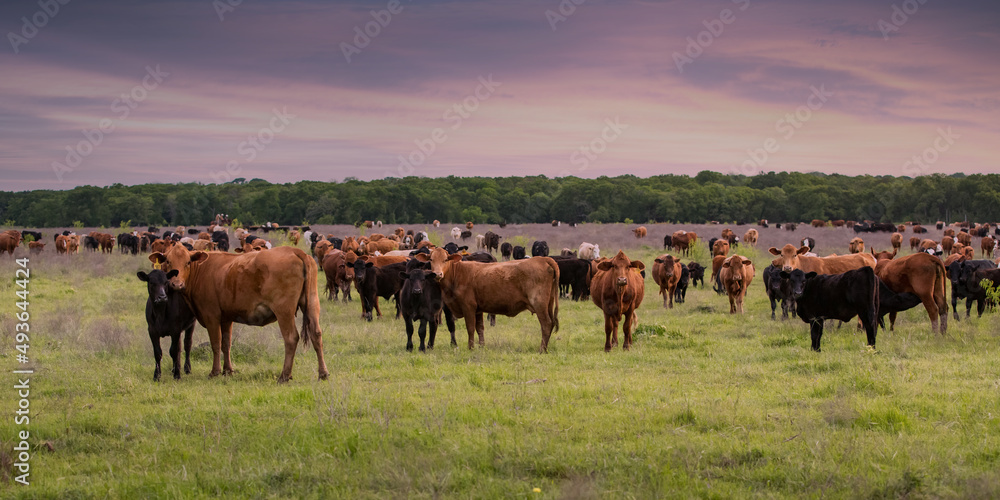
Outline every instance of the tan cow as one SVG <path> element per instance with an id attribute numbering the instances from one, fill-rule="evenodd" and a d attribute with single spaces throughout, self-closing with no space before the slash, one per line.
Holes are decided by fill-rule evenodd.
<path id="1" fill-rule="evenodd" d="M 21 234 L 13 229 L 0 233 L 0 255 L 8 251 L 13 258 L 15 248 L 16 250 L 21 241 Z"/>
<path id="2" fill-rule="evenodd" d="M 55 242 L 57 254 L 67 254 L 69 251 L 69 245 L 68 247 L 69 240 L 68 236 L 62 235 L 56 235 Z"/>
<path id="3" fill-rule="evenodd" d="M 659 294 L 663 295 L 663 307 L 668 308 L 672 308 L 674 294 L 682 273 L 682 265 L 679 259 L 668 254 L 664 254 L 654 259 L 654 264 L 652 268 L 652 274 L 654 281 L 659 287 Z"/>
<path id="4" fill-rule="evenodd" d="M 985 258 L 989 258 L 991 256 L 996 242 L 994 238 L 989 236 L 987 236 L 982 238 L 981 243 L 981 248 L 982 254 Z"/>
<path id="5" fill-rule="evenodd" d="M 913 236 L 909 238 L 909 243 L 911 252 L 916 250 L 919 247 L 921 239 L 919 237 Z M 942 241 L 942 247 L 944 243 L 944 242 L 943 238 Z"/>
<path id="6" fill-rule="evenodd" d="M 725 239 L 719 239 L 714 242 L 712 250 L 712 254 L 713 258 L 716 256 L 728 256 L 730 249 L 730 243 Z"/>
<path id="7" fill-rule="evenodd" d="M 604 312 L 606 337 L 605 352 L 610 351 L 618 342 L 618 323 L 623 320 L 622 332 L 623 336 L 622 346 L 624 350 L 630 349 L 632 342 L 632 332 L 636 322 L 635 310 L 640 306 L 644 296 L 644 281 L 640 274 L 645 266 L 641 261 L 628 259 L 620 249 L 614 258 L 602 261 L 597 264 L 597 271 L 591 282 L 591 295 L 593 302 Z"/>
<path id="8" fill-rule="evenodd" d="M 958 243 L 967 246 L 971 246 L 972 238 L 970 234 L 966 232 L 959 232 L 955 237 Z"/>
<path id="9" fill-rule="evenodd" d="M 355 253 L 359 253 L 360 246 L 353 236 L 347 236 L 343 241 L 341 246 L 341 250 L 345 252 L 351 251 Z"/>
<path id="10" fill-rule="evenodd" d="M 890 256 L 884 252 L 880 254 L 875 270 L 877 276 L 892 290 L 897 293 L 913 293 L 919 297 L 925 308 L 930 320 L 933 332 L 939 331 L 938 321 L 940 318 L 940 334 L 945 335 L 947 328 L 947 319 L 946 282 L 948 278 L 944 265 L 940 259 L 921 251 L 892 261 L 895 251 Z M 890 322 L 894 322 L 896 313 L 890 313 Z"/>
<path id="11" fill-rule="evenodd" d="M 785 271 L 790 271 L 794 269 L 800 269 L 804 272 L 815 272 L 819 274 L 838 274 L 865 266 L 875 268 L 875 258 L 871 255 L 863 253 L 840 256 L 810 257 L 803 255 L 810 250 L 806 245 L 796 249 L 792 244 L 787 244 L 780 250 L 774 247 L 769 248 L 769 252 L 778 257 L 772 261 L 773 265 Z"/>
<path id="12" fill-rule="evenodd" d="M 193 241 L 192 246 L 195 251 L 213 251 L 216 249 L 216 245 L 214 242 L 208 241 L 201 239 Z"/>
<path id="13" fill-rule="evenodd" d="M 312 342 L 317 358 L 319 379 L 326 379 L 329 373 L 323 357 L 322 336 L 319 320 L 320 308 L 317 285 L 317 264 L 300 249 L 291 247 L 280 247 L 264 252 L 252 252 L 238 255 L 220 252 L 190 252 L 180 245 L 174 245 L 165 253 L 153 253 L 149 257 L 152 262 L 160 264 L 165 273 L 175 269 L 179 273 L 170 280 L 171 288 L 182 292 L 200 324 L 207 329 L 213 353 L 213 366 L 210 376 L 232 374 L 231 347 L 233 322 L 261 327 L 277 321 L 284 341 L 285 357 L 282 372 L 277 381 L 284 382 L 291 379 L 295 352 L 300 339 L 305 346 Z M 301 337 L 295 325 L 295 316 L 299 310 L 303 315 Z M 220 368 L 220 355 L 224 361 Z"/>
<path id="14" fill-rule="evenodd" d="M 865 245 L 863 239 L 859 237 L 855 237 L 850 241 L 849 248 L 849 252 L 852 254 L 864 253 L 865 249 Z"/>
<path id="15" fill-rule="evenodd" d="M 44 250 L 45 242 L 32 241 L 28 243 L 29 253 L 34 254 L 40 254 Z"/>
<path id="16" fill-rule="evenodd" d="M 322 258 L 322 267 L 327 280 L 326 285 L 326 289 L 328 293 L 328 300 L 332 300 L 343 291 L 343 302 L 351 301 L 350 288 L 352 280 L 347 280 L 348 272 L 344 254 L 341 250 L 332 249 Z"/>
<path id="17" fill-rule="evenodd" d="M 747 230 L 745 234 L 744 233 L 743 243 L 752 246 L 756 246 L 759 235 L 758 231 L 752 228 Z"/>
<path id="18" fill-rule="evenodd" d="M 890 242 L 893 249 L 898 251 L 901 248 L 903 235 L 899 231 L 891 234 Z"/>
<path id="19" fill-rule="evenodd" d="M 941 241 L 942 251 L 946 254 L 951 254 L 952 250 L 955 245 L 955 241 L 953 237 L 949 236 L 944 236 Z"/>
<path id="20" fill-rule="evenodd" d="M 333 245 L 330 241 L 325 239 L 320 239 L 322 240 L 317 241 L 313 248 L 313 255 L 317 262 L 323 262 L 324 258 L 327 253 L 333 249 Z"/>
<path id="21" fill-rule="evenodd" d="M 730 313 L 734 314 L 738 312 L 741 314 L 744 312 L 743 308 L 744 298 L 755 274 L 755 269 L 752 261 L 739 255 L 734 255 L 729 257 L 724 261 L 720 274 L 721 281 L 730 301 Z"/>
<path id="22" fill-rule="evenodd" d="M 290 242 L 291 242 L 293 246 L 298 246 L 301 236 L 300 232 L 295 229 L 288 231 L 288 238 Z"/>
<path id="23" fill-rule="evenodd" d="M 640 226 L 640 227 L 633 229 L 634 236 L 638 239 L 643 238 L 645 238 L 647 234 L 647 228 L 643 226 Z"/>

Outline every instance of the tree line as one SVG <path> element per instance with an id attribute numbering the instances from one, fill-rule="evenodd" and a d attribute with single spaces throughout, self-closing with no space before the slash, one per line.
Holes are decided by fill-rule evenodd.
<path id="1" fill-rule="evenodd" d="M 808 221 L 814 219 L 933 222 L 967 220 L 985 222 L 1000 221 L 1000 174 L 904 177 L 827 175 L 817 173 L 771 172 L 749 177 L 702 171 L 695 176 L 663 175 L 641 178 L 630 175 L 597 178 L 497 177 L 388 178 L 366 182 L 349 177 L 341 182 L 302 181 L 277 185 L 261 179 L 238 179 L 221 185 L 200 183 L 85 186 L 63 191 L 45 190 L 0 193 L 0 220 L 9 225 L 40 227 L 147 225 L 205 225 L 221 212 L 246 224 L 276 222 L 283 225 L 312 224 L 347 224 L 370 219 L 396 224 L 418 224 L 432 221 L 489 223 L 600 222 L 754 222 L 763 218 L 773 221 Z"/>

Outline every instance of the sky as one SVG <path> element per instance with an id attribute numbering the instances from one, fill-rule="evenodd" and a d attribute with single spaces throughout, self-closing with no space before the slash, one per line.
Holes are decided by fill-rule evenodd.
<path id="1" fill-rule="evenodd" d="M 236 0 L 144 1 L 68 0 L 0 1 L 0 148 L 0 190 L 65 189 L 86 185 L 198 182 L 206 184 L 260 178 L 273 182 L 366 180 L 397 176 L 598 176 L 692 174 L 705 170 L 750 175 L 771 171 L 814 171 L 852 175 L 908 175 L 997 172 L 1000 140 L 1000 2 L 957 0 L 846 0 L 838 2 L 799 0 L 601 1 L 597 0 L 427 1 L 393 0 L 366 2 Z"/>

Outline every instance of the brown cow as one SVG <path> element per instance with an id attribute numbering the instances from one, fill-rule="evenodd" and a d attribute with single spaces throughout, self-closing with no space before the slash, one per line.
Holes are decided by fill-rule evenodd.
<path id="1" fill-rule="evenodd" d="M 79 253 L 80 249 L 80 239 L 79 235 L 74 234 L 67 236 L 68 239 L 67 243 L 68 253 Z"/>
<path id="2" fill-rule="evenodd" d="M 730 249 L 730 243 L 725 239 L 720 239 L 715 241 L 713 245 L 712 252 L 713 257 L 718 256 L 727 256 Z"/>
<path id="3" fill-rule="evenodd" d="M 939 243 L 931 239 L 922 239 L 918 247 L 921 252 L 925 252 L 928 250 L 935 251 Z M 943 249 L 943 244 L 942 247 Z"/>
<path id="4" fill-rule="evenodd" d="M 440 221 L 435 219 L 432 223 L 433 227 L 440 227 Z"/>
<path id="5" fill-rule="evenodd" d="M 759 232 L 755 229 L 751 228 L 744 233 L 743 243 L 751 246 L 755 246 L 757 242 L 759 236 Z"/>
<path id="6" fill-rule="evenodd" d="M 45 243 L 36 241 L 32 241 L 28 243 L 29 253 L 34 254 L 40 254 L 44 249 Z"/>
<path id="7" fill-rule="evenodd" d="M 916 250 L 919 246 L 921 240 L 919 237 L 913 236 L 914 237 L 910 237 L 909 241 L 910 247 L 911 252 Z M 943 239 L 942 242 L 942 246 L 944 242 L 944 240 Z"/>
<path id="8" fill-rule="evenodd" d="M 294 246 L 298 246 L 301 236 L 298 230 L 293 229 L 288 232 L 288 239 L 292 244 Z"/>
<path id="9" fill-rule="evenodd" d="M 947 306 L 945 284 L 948 280 L 945 268 L 941 260 L 927 253 L 919 252 L 894 260 L 883 252 L 879 257 L 875 270 L 877 276 L 892 290 L 897 293 L 912 293 L 918 296 L 923 304 L 930 319 L 933 333 L 939 331 L 938 321 L 940 317 L 940 334 L 945 335 L 947 328 Z M 895 322 L 895 313 L 890 313 L 890 323 Z M 895 251 L 890 255 L 895 256 Z"/>
<path id="10" fill-rule="evenodd" d="M 712 260 L 712 271 L 710 277 L 710 282 L 716 292 L 720 294 L 724 292 L 724 290 L 719 279 L 721 269 L 727 257 L 724 255 L 715 255 Z"/>
<path id="11" fill-rule="evenodd" d="M 551 332 L 559 329 L 558 315 L 559 269 L 555 261 L 548 257 L 537 257 L 521 260 L 487 263 L 463 261 L 460 254 L 449 255 L 443 248 L 434 248 L 430 254 L 417 254 L 414 258 L 431 264 L 431 271 L 437 274 L 445 306 L 452 312 L 455 318 L 464 318 L 468 335 L 468 347 L 472 349 L 477 331 L 481 347 L 485 345 L 483 313 L 500 314 L 512 317 L 526 310 L 537 315 L 541 330 L 540 352 L 546 353 Z"/>
<path id="12" fill-rule="evenodd" d="M 996 242 L 994 238 L 989 236 L 987 236 L 982 238 L 981 243 L 981 247 L 982 255 L 987 258 L 991 256 Z"/>
<path id="13" fill-rule="evenodd" d="M 68 253 L 69 249 L 68 247 L 69 239 L 66 235 L 56 235 L 55 242 L 57 254 L 64 254 Z"/>
<path id="14" fill-rule="evenodd" d="M 955 231 L 954 229 L 949 227 L 949 228 L 944 229 L 943 234 L 943 236 L 946 236 L 955 237 Z"/>
<path id="15" fill-rule="evenodd" d="M 854 254 L 863 253 L 865 250 L 865 245 L 863 239 L 859 237 L 855 237 L 850 241 L 849 248 L 849 253 Z"/>
<path id="16" fill-rule="evenodd" d="M 604 312 L 606 337 L 605 352 L 610 351 L 618 342 L 618 322 L 623 320 L 623 337 L 622 346 L 624 350 L 630 349 L 632 342 L 632 333 L 636 320 L 635 310 L 639 307 L 644 296 L 644 281 L 639 273 L 645 266 L 641 261 L 628 259 L 620 249 L 614 258 L 600 262 L 597 266 L 598 270 L 591 282 L 591 294 L 593 302 Z"/>
<path id="17" fill-rule="evenodd" d="M 975 252 L 973 247 L 969 246 L 963 246 L 962 249 L 962 255 L 968 260 L 973 260 L 975 257 Z"/>
<path id="18" fill-rule="evenodd" d="M 652 273 L 654 281 L 659 287 L 659 294 L 663 295 L 663 307 L 672 309 L 674 294 L 682 273 L 682 265 L 680 260 L 668 254 L 664 254 L 654 259 L 654 264 L 652 268 Z"/>
<path id="19" fill-rule="evenodd" d="M 755 270 L 752 261 L 739 255 L 734 255 L 724 260 L 720 273 L 720 277 L 724 288 L 729 298 L 731 307 L 729 312 L 732 314 L 744 312 L 743 307 L 744 298 L 754 276 Z"/>
<path id="20" fill-rule="evenodd" d="M 21 240 L 21 234 L 13 229 L 0 233 L 0 255 L 8 251 L 13 257 L 15 249 L 19 246 Z"/>
<path id="21" fill-rule="evenodd" d="M 640 226 L 640 227 L 633 229 L 634 236 L 638 239 L 641 238 L 645 238 L 647 234 L 647 228 L 643 226 Z"/>
<path id="22" fill-rule="evenodd" d="M 671 243 L 675 250 L 682 253 L 682 255 L 687 255 L 689 251 L 690 246 L 694 244 L 694 242 L 691 238 L 692 233 L 680 230 L 674 232 L 672 236 Z"/>
<path id="23" fill-rule="evenodd" d="M 797 249 L 792 244 L 786 244 L 780 251 L 774 247 L 769 248 L 769 253 L 779 257 L 771 261 L 773 265 L 785 271 L 790 271 L 794 269 L 801 269 L 804 273 L 813 272 L 820 274 L 838 274 L 865 266 L 875 268 L 875 258 L 871 255 L 863 253 L 840 256 L 812 257 L 802 255 L 809 251 L 809 247 L 803 246 Z"/>
<path id="24" fill-rule="evenodd" d="M 893 249 L 898 251 L 901 248 L 903 235 L 899 232 L 896 232 L 891 235 L 890 242 Z"/>
<path id="25" fill-rule="evenodd" d="M 828 224 L 827 223 L 826 221 L 817 219 L 813 219 L 811 222 L 812 227 L 816 227 L 819 228 L 824 227 Z"/>
<path id="26" fill-rule="evenodd" d="M 833 220 L 830 222 L 833 227 L 844 227 L 846 223 L 845 220 Z"/>
<path id="27" fill-rule="evenodd" d="M 897 232 L 902 233 L 904 233 L 906 229 L 906 225 L 904 224 L 899 224 L 897 227 Z"/>
<path id="28" fill-rule="evenodd" d="M 198 239 L 201 240 L 206 240 L 211 241 L 212 232 L 200 232 L 198 235 Z"/>
<path id="29" fill-rule="evenodd" d="M 329 373 L 325 364 L 322 346 L 322 334 L 319 322 L 320 306 L 317 287 L 317 264 L 300 249 L 291 247 L 280 247 L 264 252 L 252 252 L 239 255 L 220 252 L 190 252 L 180 245 L 175 245 L 165 253 L 153 253 L 149 257 L 152 262 L 159 263 L 165 272 L 176 269 L 179 273 L 170 282 L 172 288 L 182 292 L 200 324 L 207 329 L 213 353 L 213 366 L 210 376 L 229 375 L 233 372 L 230 354 L 233 322 L 261 327 L 277 320 L 284 342 L 285 356 L 282 372 L 277 381 L 284 382 L 291 379 L 296 347 L 300 339 L 305 346 L 312 342 L 317 358 L 319 379 L 326 379 Z M 295 325 L 296 311 L 302 311 L 303 316 L 301 337 Z M 224 359 L 220 370 L 220 354 Z"/>
<path id="30" fill-rule="evenodd" d="M 172 239 L 168 240 L 156 239 L 150 245 L 151 252 L 156 253 L 163 253 L 167 251 L 172 245 L 173 247 L 175 243 Z"/>
<path id="31" fill-rule="evenodd" d="M 313 248 L 313 255 L 317 262 L 323 262 L 325 255 L 329 252 L 334 249 L 333 245 L 330 241 L 325 239 L 320 239 L 322 240 L 317 241 Z"/>
<path id="32" fill-rule="evenodd" d="M 326 289 L 328 293 L 328 300 L 333 300 L 335 296 L 339 296 L 340 292 L 343 292 L 343 302 L 351 301 L 350 291 L 350 287 L 352 280 L 347 279 L 347 267 L 344 254 L 341 250 L 332 249 L 322 258 L 322 267 L 326 277 Z"/>
<path id="33" fill-rule="evenodd" d="M 470 221 L 468 222 L 466 222 L 465 227 L 466 225 L 466 229 L 471 231 L 473 229 L 474 225 L 474 223 Z"/>
<path id="34" fill-rule="evenodd" d="M 972 238 L 970 234 L 966 232 L 959 232 L 955 237 L 957 242 L 961 243 L 963 245 L 967 246 L 971 246 Z"/>
<path id="35" fill-rule="evenodd" d="M 214 242 L 208 241 L 201 239 L 193 241 L 192 246 L 195 251 L 213 251 L 216 249 L 216 245 Z"/>
<path id="36" fill-rule="evenodd" d="M 955 244 L 954 238 L 950 236 L 944 236 L 941 241 L 942 251 L 946 254 L 951 254 L 953 248 Z"/>
<path id="37" fill-rule="evenodd" d="M 398 243 L 390 239 L 384 238 L 377 241 L 368 242 L 367 249 L 368 254 L 375 254 L 376 251 L 383 254 L 398 249 Z"/>
<path id="38" fill-rule="evenodd" d="M 355 253 L 359 253 L 360 246 L 353 236 L 347 236 L 343 241 L 341 246 L 341 250 L 345 252 L 351 251 Z"/>
<path id="39" fill-rule="evenodd" d="M 734 231 L 728 228 L 726 228 L 721 231 L 721 238 L 727 241 L 731 241 L 735 238 L 735 234 Z"/>

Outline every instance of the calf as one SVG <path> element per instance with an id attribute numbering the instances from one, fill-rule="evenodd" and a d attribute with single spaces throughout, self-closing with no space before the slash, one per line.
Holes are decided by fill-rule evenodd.
<path id="1" fill-rule="evenodd" d="M 772 320 L 776 319 L 775 315 L 777 304 L 780 300 L 783 313 L 782 320 L 787 319 L 790 310 L 794 318 L 795 314 L 795 293 L 793 289 L 793 284 L 790 280 L 781 278 L 781 269 L 770 264 L 763 272 L 763 281 L 770 302 L 772 314 L 771 316 Z"/>
<path id="2" fill-rule="evenodd" d="M 686 293 L 690 280 L 690 269 L 686 266 L 681 266 L 681 274 L 676 286 L 674 294 L 674 301 L 678 303 L 684 303 L 686 299 Z"/>
<path id="3" fill-rule="evenodd" d="M 703 288 L 704 286 L 704 279 L 705 267 L 697 263 L 692 261 L 687 266 L 690 271 L 690 277 L 692 286 L 697 285 L 700 281 L 700 287 Z"/>
<path id="4" fill-rule="evenodd" d="M 976 301 L 978 317 L 982 317 L 986 304 L 986 298 L 985 291 L 979 286 L 982 277 L 978 276 L 979 271 L 985 270 L 996 269 L 996 265 L 991 260 L 967 260 L 960 262 L 953 262 L 948 269 L 952 284 L 952 302 L 954 313 L 954 318 L 958 320 L 957 303 L 957 298 L 966 298 L 967 318 L 971 317 L 971 308 L 973 301 Z"/>
<path id="5" fill-rule="evenodd" d="M 887 313 L 890 317 L 890 331 L 894 331 L 894 324 L 898 312 L 907 310 L 921 304 L 921 300 L 919 296 L 907 292 L 897 293 L 890 288 L 879 278 L 878 311 L 878 324 L 885 330 L 884 317 Z"/>
<path id="6" fill-rule="evenodd" d="M 754 276 L 754 266 L 751 260 L 745 258 L 739 255 L 734 255 L 725 259 L 719 274 L 725 290 L 728 296 L 731 307 L 730 314 L 738 313 L 744 313 L 743 306 L 744 298 Z"/>
<path id="7" fill-rule="evenodd" d="M 500 250 L 502 258 L 505 261 L 510 260 L 512 255 L 513 249 L 513 245 L 507 242 L 505 242 L 500 245 Z"/>
<path id="8" fill-rule="evenodd" d="M 400 272 L 405 272 L 406 262 L 400 262 L 376 268 L 374 262 L 366 261 L 359 258 L 354 261 L 354 284 L 361 298 L 364 319 L 372 322 L 372 308 L 376 311 L 378 318 L 382 316 L 378 303 L 378 297 L 382 297 L 387 300 L 391 297 L 396 300 L 396 318 L 400 317 L 399 300 L 399 292 L 402 287 L 403 281 L 400 277 Z"/>
<path id="9" fill-rule="evenodd" d="M 526 253 L 524 247 L 519 245 L 513 247 L 512 251 L 512 255 L 514 260 L 522 260 L 526 258 Z"/>
<path id="10" fill-rule="evenodd" d="M 813 350 L 820 352 L 820 343 L 823 332 L 823 322 L 827 319 L 835 319 L 846 322 L 859 315 L 866 333 L 868 345 L 874 348 L 877 332 L 876 328 L 879 299 L 879 288 L 874 271 L 866 266 L 838 274 L 829 274 L 819 275 L 815 272 L 804 273 L 801 269 L 781 272 L 780 277 L 791 280 L 793 290 L 799 290 L 795 296 L 797 314 L 803 322 L 809 323 Z"/>
<path id="11" fill-rule="evenodd" d="M 443 306 L 442 293 L 437 274 L 429 270 L 423 265 L 419 265 L 408 271 L 399 272 L 399 279 L 403 280 L 403 284 L 399 294 L 399 307 L 406 326 L 407 341 L 406 346 L 407 351 L 413 351 L 413 321 L 419 321 L 419 350 L 424 353 L 426 349 L 433 349 L 438 323 L 435 318 L 442 312 Z M 450 330 L 454 330 L 453 319 L 449 313 L 448 318 L 452 325 Z M 426 334 L 428 323 L 430 327 L 429 336 Z"/>
<path id="12" fill-rule="evenodd" d="M 531 253 L 533 258 L 538 256 L 547 257 L 549 254 L 549 249 L 548 245 L 546 241 L 535 241 L 532 245 Z"/>
<path id="13" fill-rule="evenodd" d="M 180 337 L 182 330 L 185 334 L 184 341 L 185 356 L 184 373 L 190 375 L 190 355 L 195 319 L 194 314 L 186 302 L 181 292 L 175 291 L 169 286 L 169 280 L 178 274 L 178 270 L 172 270 L 167 273 L 157 269 L 148 274 L 141 271 L 137 272 L 138 279 L 147 283 L 148 296 L 145 311 L 149 336 L 153 346 L 155 365 L 153 377 L 155 381 L 160 381 L 162 352 L 159 339 L 170 336 L 171 340 L 169 351 L 173 364 L 173 379 L 180 379 Z"/>

